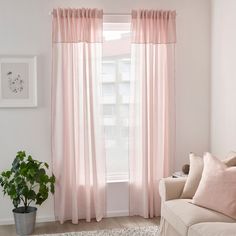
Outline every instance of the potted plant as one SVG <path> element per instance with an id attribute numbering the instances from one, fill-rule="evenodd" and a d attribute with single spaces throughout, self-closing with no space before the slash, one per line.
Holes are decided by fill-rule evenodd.
<path id="1" fill-rule="evenodd" d="M 54 175 L 48 176 L 46 171 L 49 167 L 47 163 L 38 161 L 33 159 L 29 154 L 27 157 L 25 151 L 19 151 L 16 156 L 13 162 L 10 170 L 5 171 L 0 174 L 0 185 L 2 186 L 4 195 L 8 195 L 11 199 L 15 208 L 14 207 L 13 211 L 17 234 L 22 235 L 29 235 L 34 231 L 37 209 L 38 208 L 29 205 L 34 202 L 37 205 L 41 205 L 48 197 L 49 192 L 54 193 L 54 189 L 55 179 Z"/>

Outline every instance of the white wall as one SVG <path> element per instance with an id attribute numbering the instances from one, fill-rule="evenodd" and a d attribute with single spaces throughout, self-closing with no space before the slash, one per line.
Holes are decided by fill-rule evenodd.
<path id="1" fill-rule="evenodd" d="M 200 154 L 209 149 L 209 84 L 210 72 L 209 67 L 210 19 L 210 0 L 121 0 L 117 1 L 105 0 L 101 1 L 93 0 L 9 0 L 0 0 L 0 54 L 12 55 L 20 55 L 29 54 L 38 55 L 38 82 L 39 106 L 34 109 L 0 109 L 0 142 L 1 152 L 0 171 L 9 167 L 16 152 L 21 149 L 25 149 L 36 158 L 51 163 L 50 142 L 50 77 L 51 55 L 51 19 L 48 13 L 55 7 L 94 7 L 103 8 L 105 12 L 129 12 L 133 8 L 157 8 L 177 10 L 177 24 L 178 42 L 176 48 L 176 100 L 177 116 L 176 169 L 180 168 L 188 159 L 188 153 L 192 151 Z M 108 185 L 108 209 L 112 215 L 115 212 L 128 212 L 128 191 L 127 184 L 118 183 Z M 10 201 L 0 195 L 0 223 L 12 218 Z M 53 215 L 53 203 L 52 198 L 39 209 L 39 217 L 43 219 L 51 219 Z"/>
<path id="2" fill-rule="evenodd" d="M 236 0 L 212 0 L 212 90 L 211 133 L 211 149 L 213 153 L 223 159 L 230 150 L 236 150 L 236 43 L 236 13 L 235 15 L 236 4 Z"/>

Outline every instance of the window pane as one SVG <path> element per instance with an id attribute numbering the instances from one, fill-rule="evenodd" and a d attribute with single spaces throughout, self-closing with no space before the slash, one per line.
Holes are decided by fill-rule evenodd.
<path id="1" fill-rule="evenodd" d="M 103 122 L 104 126 L 115 126 L 116 124 L 116 119 L 111 117 L 107 118 L 109 117 L 106 118 L 104 117 L 103 121 L 105 122 Z"/>
<path id="2" fill-rule="evenodd" d="M 105 134 L 105 138 L 109 140 L 110 139 L 114 139 L 115 135 L 113 134 L 115 134 L 114 131 L 114 127 L 110 126 L 105 126 L 105 130 L 104 128 Z"/>
<path id="3" fill-rule="evenodd" d="M 111 82 L 115 81 L 116 73 L 116 66 L 115 62 L 111 61 L 103 61 L 102 72 L 102 80 L 105 82 Z"/>
<path id="4" fill-rule="evenodd" d="M 128 128 L 129 120 L 128 115 L 127 113 L 127 118 L 121 119 L 121 124 L 120 122 L 121 126 L 127 126 Z"/>
<path id="5" fill-rule="evenodd" d="M 103 112 L 104 116 L 103 119 L 105 135 L 106 157 L 107 175 L 115 175 L 121 173 L 127 173 L 128 177 L 128 142 L 129 130 L 128 126 L 129 114 L 130 81 L 130 31 L 124 31 L 115 30 L 116 34 L 112 29 L 108 31 L 104 31 L 103 55 L 102 74 L 102 86 Z"/>
<path id="6" fill-rule="evenodd" d="M 129 132 L 129 131 L 128 127 L 125 127 L 121 128 L 121 137 L 124 138 L 128 138 Z"/>
<path id="7" fill-rule="evenodd" d="M 120 105 L 119 108 L 120 116 L 123 117 L 128 117 L 129 113 L 129 105 L 128 104 L 126 105 Z"/>
<path id="8" fill-rule="evenodd" d="M 130 79 L 130 59 L 128 58 L 124 58 L 126 59 L 121 60 L 119 64 L 119 69 L 121 77 L 121 80 L 125 81 L 129 81 Z"/>
<path id="9" fill-rule="evenodd" d="M 102 100 L 103 104 L 116 104 L 116 96 L 106 96 L 105 97 L 104 96 Z"/>
<path id="10" fill-rule="evenodd" d="M 103 105 L 103 112 L 104 116 L 113 116 L 115 111 L 115 106 L 113 105 Z"/>
<path id="11" fill-rule="evenodd" d="M 122 96 L 129 96 L 130 92 L 130 84 L 128 83 L 120 83 L 119 86 L 119 94 Z"/>
<path id="12" fill-rule="evenodd" d="M 116 143 L 114 139 L 106 139 L 105 142 L 106 152 L 108 152 L 108 150 L 114 148 L 116 145 Z"/>
<path id="13" fill-rule="evenodd" d="M 105 96 L 113 96 L 114 94 L 114 86 L 116 85 L 112 84 L 103 84 L 102 87 L 102 95 Z"/>

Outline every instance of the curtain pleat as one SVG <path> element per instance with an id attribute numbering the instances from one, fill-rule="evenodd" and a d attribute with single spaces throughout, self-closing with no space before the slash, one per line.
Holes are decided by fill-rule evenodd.
<path id="1" fill-rule="evenodd" d="M 133 10 L 132 13 L 132 43 L 148 43 L 161 44 L 176 43 L 176 24 L 175 20 L 176 16 L 176 12 L 174 11 L 140 10 Z"/>

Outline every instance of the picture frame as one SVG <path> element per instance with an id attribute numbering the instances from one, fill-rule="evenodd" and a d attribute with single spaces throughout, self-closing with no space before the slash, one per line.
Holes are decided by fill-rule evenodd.
<path id="1" fill-rule="evenodd" d="M 36 107 L 37 105 L 37 56 L 0 56 L 0 107 L 3 108 L 31 107 Z"/>

